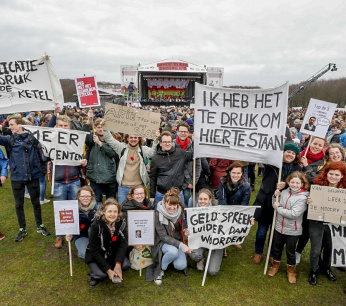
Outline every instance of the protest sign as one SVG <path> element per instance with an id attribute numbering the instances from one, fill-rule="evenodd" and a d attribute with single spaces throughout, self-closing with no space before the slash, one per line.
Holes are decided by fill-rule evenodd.
<path id="1" fill-rule="evenodd" d="M 48 56 L 42 56 L 32 60 L 21 60 L 6 62 L 0 62 L 0 114 L 31 111 L 52 110 L 57 106 L 56 103 L 61 107 L 63 106 L 63 93 L 59 79 L 51 62 Z"/>
<path id="2" fill-rule="evenodd" d="M 245 90 L 221 88 L 202 85 L 195 83 L 195 118 L 194 157 L 210 157 L 234 160 L 239 160 L 269 164 L 280 168 L 282 164 L 282 160 L 286 127 L 288 95 L 288 83 L 276 88 L 268 89 Z"/>
<path id="3" fill-rule="evenodd" d="M 106 103 L 105 108 L 105 114 L 104 118 L 106 122 L 106 124 L 104 128 L 110 130 L 140 137 L 151 139 L 155 139 L 155 133 L 159 128 L 161 120 L 160 119 L 160 114 L 148 111 L 131 108 L 123 106 L 115 105 L 111 103 Z"/>
<path id="4" fill-rule="evenodd" d="M 154 238 L 155 230 L 154 219 L 155 221 L 154 211 L 133 210 L 127 212 L 128 230 L 128 245 L 154 245 Z"/>
<path id="5" fill-rule="evenodd" d="M 79 222 L 79 217 L 78 200 L 66 200 L 64 201 L 54 201 L 54 213 L 55 223 L 56 235 L 65 235 L 69 234 L 74 235 L 80 235 Z"/>
<path id="6" fill-rule="evenodd" d="M 328 130 L 331 121 L 335 111 L 337 104 L 335 104 L 315 99 L 311 98 L 301 127 L 300 132 L 303 133 L 322 138 L 324 138 Z"/>
<path id="7" fill-rule="evenodd" d="M 76 89 L 80 108 L 99 106 L 100 106 L 100 100 L 97 86 L 96 77 L 94 76 L 90 76 L 92 77 L 88 77 L 76 78 L 75 81 Z"/>
<path id="8" fill-rule="evenodd" d="M 346 227 L 344 226 L 333 224 L 329 224 L 330 229 L 332 238 L 332 257 L 331 266 L 338 267 L 346 267 Z"/>
<path id="9" fill-rule="evenodd" d="M 41 143 L 43 150 L 44 154 L 48 157 L 53 161 L 55 161 L 54 165 L 58 165 L 81 166 L 81 160 L 83 159 L 85 138 L 88 133 L 77 130 L 62 129 L 56 128 L 51 128 L 32 126 L 24 126 L 25 129 L 32 133 L 35 138 Z"/>
<path id="10" fill-rule="evenodd" d="M 323 221 L 324 222 L 329 222 L 337 224 L 346 224 L 346 189 L 315 185 L 311 185 L 310 194 L 312 201 L 308 207 L 308 214 L 307 218 L 311 220 Z"/>
<path id="11" fill-rule="evenodd" d="M 218 206 L 190 208 L 186 208 L 187 214 L 187 222 L 189 231 L 188 244 L 190 248 L 195 249 L 202 247 L 210 249 L 222 249 L 230 245 L 238 244 L 242 244 L 249 232 L 251 227 L 251 219 L 257 206 L 225 205 L 220 205 Z"/>

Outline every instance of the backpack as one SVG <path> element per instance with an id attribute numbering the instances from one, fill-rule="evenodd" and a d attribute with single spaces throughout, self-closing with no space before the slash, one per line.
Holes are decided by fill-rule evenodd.
<path id="1" fill-rule="evenodd" d="M 141 146 L 139 146 L 140 150 L 140 154 L 144 163 L 145 163 L 144 157 Z M 121 152 L 119 160 L 120 159 L 121 159 L 124 154 L 124 153 L 126 149 L 126 146 Z"/>
<path id="2" fill-rule="evenodd" d="M 76 120 L 71 120 L 70 124 L 70 128 L 73 130 L 82 130 L 82 125 L 80 121 Z"/>

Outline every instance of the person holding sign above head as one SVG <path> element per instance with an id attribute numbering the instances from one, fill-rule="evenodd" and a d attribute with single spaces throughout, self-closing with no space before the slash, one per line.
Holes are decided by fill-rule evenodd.
<path id="1" fill-rule="evenodd" d="M 310 257 L 310 271 L 309 282 L 312 286 L 317 284 L 317 274 L 319 268 L 327 277 L 331 282 L 336 280 L 331 269 L 332 247 L 332 239 L 330 229 L 328 225 L 321 221 L 309 220 L 309 231 L 311 244 Z M 322 186 L 326 186 L 346 189 L 346 167 L 345 162 L 339 162 L 329 162 L 321 174 L 314 180 L 314 184 Z M 307 202 L 309 205 L 313 204 L 314 200 L 313 198 L 309 197 Z"/>
<path id="2" fill-rule="evenodd" d="M 122 265 L 126 255 L 127 243 L 124 233 L 125 225 L 122 220 L 121 207 L 114 198 L 108 198 L 103 204 L 99 205 L 98 210 L 95 215 L 95 219 L 90 228 L 89 235 L 89 243 L 86 252 L 85 262 L 89 265 L 89 285 L 94 286 L 108 277 L 113 283 L 119 283 L 123 280 L 122 273 Z"/>
<path id="3" fill-rule="evenodd" d="M 219 272 L 222 261 L 223 255 L 223 249 L 217 249 L 212 251 L 210 258 L 208 269 L 208 275 L 215 275 Z M 191 259 L 197 262 L 197 270 L 203 271 L 205 267 L 205 259 L 204 255 L 209 249 L 201 247 L 192 251 L 189 255 Z M 199 191 L 197 201 L 197 207 L 208 207 L 212 205 L 212 192 L 208 189 L 204 188 Z M 190 233 L 187 228 L 184 232 L 187 237 Z"/>
<path id="4" fill-rule="evenodd" d="M 276 189 L 282 190 L 286 188 L 286 179 L 293 171 L 300 171 L 303 169 L 299 164 L 300 158 L 299 154 L 300 150 L 296 144 L 292 143 L 286 143 L 284 146 L 282 172 L 279 185 L 277 184 L 278 180 L 279 168 L 269 165 L 265 165 L 265 168 L 261 186 L 255 199 L 254 206 L 261 206 L 260 210 L 257 208 L 255 212 L 255 218 L 258 223 L 258 228 L 256 233 L 255 250 L 254 262 L 258 265 L 261 261 L 268 229 L 271 226 L 274 212 L 272 205 L 272 197 Z"/>
<path id="5" fill-rule="evenodd" d="M 159 202 L 155 214 L 155 243 L 152 249 L 153 264 L 148 267 L 146 273 L 146 281 L 154 281 L 156 285 L 161 285 L 165 270 L 167 270 L 169 264 L 173 263 L 175 270 L 183 270 L 185 275 L 187 275 L 187 263 L 186 254 L 189 254 L 193 251 L 187 245 L 184 235 L 183 209 L 181 199 L 179 195 L 179 189 L 171 188 L 164 196 L 162 201 Z"/>
<path id="6" fill-rule="evenodd" d="M 106 130 L 103 130 L 104 141 L 117 153 L 120 159 L 117 171 L 116 177 L 118 184 L 118 200 L 121 205 L 125 201 L 128 193 L 132 187 L 143 184 L 144 186 L 148 186 L 149 182 L 149 178 L 145 163 L 146 159 L 152 157 L 156 152 L 157 142 L 156 138 L 152 148 L 143 145 L 144 142 L 142 138 L 135 135 L 125 135 L 125 143 L 120 142 L 113 138 L 110 132 Z M 102 127 L 105 123 L 104 119 L 100 124 Z M 159 137 L 159 131 L 156 132 L 156 137 Z"/>
<path id="7" fill-rule="evenodd" d="M 0 145 L 4 145 L 9 156 L 9 164 L 11 172 L 11 182 L 12 190 L 15 201 L 16 212 L 19 225 L 19 232 L 15 239 L 16 242 L 22 241 L 27 234 L 24 207 L 24 197 L 25 187 L 27 187 L 34 210 L 35 222 L 36 220 L 37 233 L 47 236 L 50 234 L 44 226 L 42 222 L 42 218 L 40 200 L 40 188 L 39 177 L 43 175 L 41 168 L 42 148 L 36 138 L 30 137 L 28 132 L 24 130 L 22 126 L 25 122 L 18 116 L 9 118 L 9 128 L 13 135 L 0 136 Z"/>
<path id="8" fill-rule="evenodd" d="M 273 201 L 273 207 L 277 212 L 277 217 L 275 223 L 275 229 L 273 239 L 272 254 L 273 252 L 273 264 L 268 272 L 268 276 L 274 277 L 279 269 L 283 249 L 286 244 L 287 268 L 288 282 L 295 285 L 296 281 L 296 276 L 295 269 L 296 263 L 295 250 L 298 237 L 302 232 L 302 226 L 303 214 L 307 207 L 307 198 L 309 194 L 307 191 L 309 188 L 309 183 L 304 173 L 296 171 L 289 175 L 286 181 L 289 187 L 281 192 L 277 189 L 274 194 Z M 280 197 L 280 201 L 276 203 L 276 197 Z"/>
<path id="9" fill-rule="evenodd" d="M 90 186 L 83 186 L 78 190 L 77 195 L 78 204 L 79 210 L 79 217 L 80 235 L 66 235 L 65 238 L 68 242 L 74 240 L 76 247 L 78 251 L 78 256 L 83 259 L 85 259 L 85 253 L 89 242 L 88 231 L 93 219 L 96 212 L 95 207 L 96 205 L 95 194 L 93 190 Z"/>

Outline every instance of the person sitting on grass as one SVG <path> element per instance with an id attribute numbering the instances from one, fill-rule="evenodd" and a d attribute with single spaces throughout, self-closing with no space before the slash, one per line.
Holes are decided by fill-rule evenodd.
<path id="1" fill-rule="evenodd" d="M 124 232 L 125 225 L 122 220 L 121 207 L 117 201 L 113 198 L 108 198 L 103 204 L 99 205 L 98 210 L 95 215 L 95 219 L 90 228 L 89 235 L 89 243 L 86 252 L 85 261 L 89 267 L 89 273 L 90 277 L 88 281 L 90 286 L 94 286 L 108 277 L 111 281 L 117 283 L 123 281 L 122 272 L 122 265 L 125 258 L 127 247 L 127 241 Z"/>
<path id="2" fill-rule="evenodd" d="M 95 208 L 96 204 L 95 194 L 93 190 L 90 186 L 82 186 L 77 192 L 77 196 L 79 211 L 79 217 L 80 235 L 66 235 L 65 237 L 66 241 L 70 241 L 74 240 L 76 247 L 78 251 L 78 256 L 83 259 L 85 259 L 85 253 L 89 242 L 88 231 L 93 219 L 96 212 Z"/>
<path id="3" fill-rule="evenodd" d="M 181 192 L 176 188 L 172 188 L 167 191 L 163 198 L 163 200 L 158 203 L 156 212 L 155 213 L 155 242 L 152 251 L 153 264 L 148 267 L 146 273 L 146 281 L 153 281 L 158 285 L 162 285 L 162 278 L 169 264 L 173 263 L 175 270 L 183 270 L 185 275 L 187 275 L 187 263 L 186 254 L 190 254 L 193 250 L 188 247 L 184 237 L 183 207 L 179 193 Z"/>

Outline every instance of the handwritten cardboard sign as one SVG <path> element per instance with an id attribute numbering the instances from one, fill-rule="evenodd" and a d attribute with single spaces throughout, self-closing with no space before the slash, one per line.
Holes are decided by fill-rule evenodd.
<path id="1" fill-rule="evenodd" d="M 159 129 L 160 123 L 160 114 L 148 111 L 141 110 L 134 108 L 130 108 L 125 106 L 121 106 L 110 103 L 106 103 L 105 108 L 105 114 L 104 118 L 106 122 L 105 129 L 117 132 L 120 132 L 135 136 L 151 139 L 155 139 L 155 132 Z"/>
<path id="2" fill-rule="evenodd" d="M 78 200 L 66 200 L 64 201 L 53 201 L 54 207 L 54 213 L 55 225 L 56 235 L 68 235 L 66 234 L 78 235 L 80 234 L 79 223 L 79 217 Z"/>
<path id="3" fill-rule="evenodd" d="M 311 194 L 312 202 L 308 208 L 308 219 L 313 220 L 328 222 L 336 224 L 346 224 L 346 189 L 336 188 L 332 187 L 315 185 L 311 185 L 310 196 Z"/>
<path id="4" fill-rule="evenodd" d="M 133 210 L 127 212 L 128 220 L 128 245 L 154 245 L 155 223 L 155 218 L 154 211 L 149 211 Z"/>

